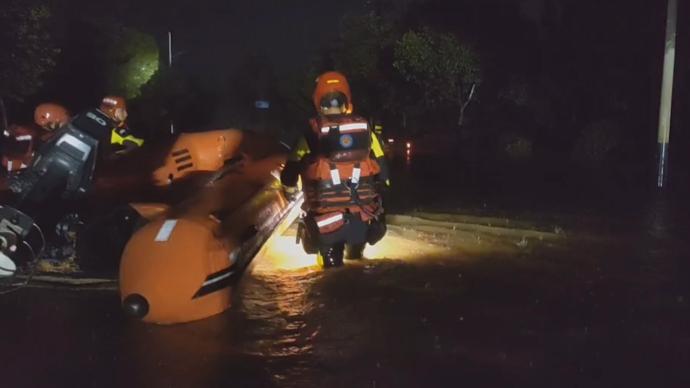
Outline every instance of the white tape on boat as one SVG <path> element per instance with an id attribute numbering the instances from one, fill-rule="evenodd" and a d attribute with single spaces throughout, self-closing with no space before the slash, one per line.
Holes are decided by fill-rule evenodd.
<path id="1" fill-rule="evenodd" d="M 177 224 L 177 220 L 168 220 L 164 221 L 164 222 L 155 238 L 155 242 L 165 242 L 169 240 L 171 235 Z"/>
<path id="2" fill-rule="evenodd" d="M 202 287 L 204 287 L 218 282 L 231 276 L 234 272 L 235 271 L 231 271 L 221 275 L 208 280 L 203 283 Z"/>

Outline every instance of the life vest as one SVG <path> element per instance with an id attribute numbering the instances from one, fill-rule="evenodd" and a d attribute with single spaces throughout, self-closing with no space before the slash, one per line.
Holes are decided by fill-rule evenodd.
<path id="1" fill-rule="evenodd" d="M 13 124 L 3 131 L 2 162 L 2 167 L 8 172 L 14 173 L 20 170 L 27 168 L 31 163 L 40 131 L 31 126 L 25 126 Z"/>
<path id="2" fill-rule="evenodd" d="M 330 215 L 334 213 L 358 213 L 363 221 L 367 221 L 378 216 L 382 210 L 375 182 L 376 176 L 380 171 L 380 167 L 374 159 L 370 158 L 371 144 L 371 133 L 367 121 L 361 117 L 349 115 L 321 116 L 310 121 L 312 131 L 307 139 L 311 151 L 305 162 L 301 175 L 305 194 L 305 208 L 318 215 Z M 329 218 L 338 217 L 336 214 Z"/>

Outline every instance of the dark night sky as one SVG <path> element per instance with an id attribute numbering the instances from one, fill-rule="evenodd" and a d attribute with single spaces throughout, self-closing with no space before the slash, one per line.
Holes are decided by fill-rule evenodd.
<path id="1" fill-rule="evenodd" d="M 362 10 L 366 0 L 349 0 L 334 2 L 306 0 L 289 1 L 271 0 L 215 0 L 201 1 L 178 0 L 166 1 L 155 0 L 146 2 L 146 7 L 139 11 L 131 11 L 138 2 L 128 0 L 133 6 L 122 5 L 119 11 L 125 19 L 140 28 L 154 34 L 160 39 L 165 39 L 167 29 L 172 29 L 174 36 L 174 52 L 184 52 L 177 57 L 179 65 L 192 70 L 198 74 L 205 74 L 213 81 L 241 62 L 244 57 L 250 55 L 265 55 L 273 62 L 277 69 L 304 66 L 316 51 L 331 39 L 336 38 L 341 17 L 345 12 Z M 99 2 L 90 2 L 90 7 L 103 7 Z"/>
<path id="2" fill-rule="evenodd" d="M 199 3 L 186 0 L 177 0 L 170 3 L 166 18 L 159 19 L 154 30 L 163 31 L 168 25 L 175 31 L 176 50 L 182 50 L 186 52 L 182 61 L 204 71 L 216 72 L 238 63 L 238 57 L 247 54 L 267 55 L 278 68 L 304 66 L 319 48 L 337 37 L 341 16 L 347 12 L 362 11 L 367 0 L 322 1 L 306 0 L 287 1 L 281 0 L 206 0 L 203 7 L 199 7 Z M 508 2 L 519 2 L 524 16 L 534 19 L 539 19 L 544 0 L 504 0 Z"/>
<path id="3" fill-rule="evenodd" d="M 558 57 L 559 62 L 552 66 L 582 77 L 589 83 L 592 74 L 606 79 L 619 77 L 627 71 L 640 75 L 632 86 L 649 85 L 648 90 L 624 90 L 629 94 L 647 95 L 657 90 L 659 66 L 663 44 L 663 6 L 657 7 L 655 0 L 644 0 L 628 3 L 624 0 L 611 0 L 604 2 L 585 0 L 425 0 L 427 13 L 420 17 L 442 29 L 473 33 L 468 39 L 482 51 L 487 68 L 495 67 L 493 76 L 497 77 L 514 72 L 521 66 L 532 72 L 541 73 L 540 55 Z M 236 76 L 233 70 L 253 56 L 266 56 L 272 63 L 276 73 L 306 74 L 315 53 L 338 37 L 341 18 L 345 13 L 363 11 L 368 0 L 343 0 L 335 2 L 311 0 L 145 0 L 52 0 L 54 5 L 69 13 L 80 13 L 91 16 L 101 14 L 154 35 L 160 41 L 162 57 L 166 55 L 167 30 L 173 30 L 176 66 L 201 79 L 210 90 L 225 84 L 226 78 Z M 554 4 L 568 5 L 555 9 L 570 10 L 551 22 L 563 23 L 565 33 L 577 36 L 570 42 L 565 39 L 554 44 L 554 39 L 535 44 L 540 35 L 529 32 L 537 25 L 548 25 L 547 14 L 553 19 Z M 611 74 L 603 74 L 598 68 L 613 60 L 606 68 Z M 679 78 L 683 66 L 679 57 Z M 398 2 L 408 2 L 416 0 L 392 0 Z M 652 15 L 646 11 L 658 8 Z"/>
<path id="4" fill-rule="evenodd" d="M 276 70 L 295 70 L 308 64 L 315 52 L 337 37 L 341 18 L 347 12 L 357 12 L 363 10 L 367 0 L 318 1 L 314 0 L 206 0 L 202 1 L 178 0 L 121 0 L 117 2 L 105 0 L 53 0 L 55 4 L 66 5 L 75 12 L 85 11 L 89 14 L 106 14 L 154 35 L 161 41 L 162 50 L 161 54 L 165 56 L 166 31 L 172 30 L 174 34 L 174 52 L 183 54 L 176 57 L 177 65 L 204 76 L 208 81 L 215 82 L 249 56 L 268 56 Z M 517 3 L 520 14 L 514 17 L 536 22 L 543 16 L 548 0 L 488 0 L 485 5 L 496 9 L 497 4 L 505 3 L 506 9 Z M 472 21 L 478 23 L 490 30 L 502 29 L 494 20 Z M 402 2 L 415 0 L 396 0 Z M 458 17 L 460 24 L 463 17 Z"/>
<path id="5" fill-rule="evenodd" d="M 638 128 L 633 137 L 649 137 L 648 144 L 653 144 L 657 115 L 663 46 L 665 0 L 338 0 L 41 0 L 50 2 L 61 14 L 60 21 L 75 22 L 69 34 L 85 25 L 92 30 L 101 18 L 110 26 L 115 20 L 153 35 L 160 43 L 162 57 L 166 56 L 167 30 L 173 30 L 175 53 L 181 88 L 185 87 L 183 103 L 214 106 L 215 111 L 180 109 L 190 116 L 205 117 L 227 112 L 242 116 L 241 108 L 253 109 L 254 87 L 262 77 L 248 74 L 246 64 L 254 57 L 266 57 L 272 64 L 273 72 L 266 83 L 274 87 L 276 79 L 289 81 L 270 91 L 277 102 L 308 73 L 317 53 L 337 40 L 343 14 L 363 12 L 369 2 L 399 5 L 419 1 L 425 3 L 404 16 L 404 29 L 428 25 L 455 35 L 478 50 L 483 69 L 482 104 L 475 104 L 477 118 L 496 117 L 485 112 L 504 107 L 497 97 L 503 89 L 524 83 L 533 92 L 535 105 L 550 105 L 546 112 L 560 112 L 558 125 L 550 123 L 551 117 L 538 125 L 559 130 L 538 129 L 558 140 L 569 130 L 571 141 L 581 128 L 593 121 L 615 115 Z M 56 98 L 77 109 L 97 99 L 104 88 L 98 89 L 100 71 L 90 64 L 89 51 L 102 41 L 83 37 L 64 50 L 61 70 L 38 99 Z M 687 42 L 689 31 L 683 20 L 685 2 L 680 2 L 675 98 L 675 122 L 690 122 L 685 107 L 690 98 Z M 628 110 L 622 113 L 610 107 L 609 100 L 622 101 Z M 525 128 L 538 127 L 531 122 L 536 114 L 525 112 Z M 690 137 L 687 131 L 674 131 L 674 138 Z M 223 123 L 235 118 L 222 116 Z"/>

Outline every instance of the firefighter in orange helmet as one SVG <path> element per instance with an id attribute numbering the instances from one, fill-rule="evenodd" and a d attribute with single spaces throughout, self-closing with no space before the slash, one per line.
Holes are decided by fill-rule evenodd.
<path id="1" fill-rule="evenodd" d="M 55 133 L 58 128 L 62 127 L 69 122 L 70 116 L 66 108 L 58 104 L 52 103 L 42 103 L 35 108 L 34 113 L 34 121 L 40 128 L 34 126 L 10 125 L 7 129 L 3 131 L 3 147 L 2 164 L 8 172 L 14 173 L 24 169 L 31 164 L 35 150 L 43 143 L 47 142 Z"/>
<path id="2" fill-rule="evenodd" d="M 53 103 L 42 103 L 35 108 L 34 115 L 34 120 L 37 125 L 50 132 L 51 132 L 63 126 L 68 123 L 70 119 L 70 115 L 65 107 L 61 105 Z"/>
<path id="3" fill-rule="evenodd" d="M 118 96 L 105 96 L 102 100 L 99 110 L 104 113 L 116 123 L 116 125 L 111 132 L 110 142 L 112 146 L 120 146 L 126 151 L 143 146 L 144 140 L 133 135 L 127 126 L 126 122 L 128 115 L 125 98 Z"/>
<path id="4" fill-rule="evenodd" d="M 125 127 L 128 116 L 127 108 L 125 98 L 118 96 L 105 96 L 102 100 L 99 109 L 117 123 L 119 127 Z"/>
<path id="5" fill-rule="evenodd" d="M 380 141 L 371 129 L 366 119 L 354 114 L 351 92 L 346 78 L 339 72 L 327 72 L 318 77 L 312 100 L 318 115 L 310 120 L 310 128 L 300 140 L 290 156 L 281 176 L 281 180 L 288 197 L 296 192 L 298 179 L 301 177 L 305 198 L 303 209 L 306 214 L 301 223 L 300 237 L 307 253 L 318 253 L 320 264 L 326 268 L 342 266 L 345 251 L 348 259 L 360 259 L 366 243 L 374 244 L 382 238 L 386 230 L 380 188 L 382 184 L 389 185 L 388 174 Z"/>

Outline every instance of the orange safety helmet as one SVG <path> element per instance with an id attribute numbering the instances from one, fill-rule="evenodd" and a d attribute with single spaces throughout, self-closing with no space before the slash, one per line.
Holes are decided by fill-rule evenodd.
<path id="1" fill-rule="evenodd" d="M 124 122 L 127 118 L 127 111 L 126 102 L 124 98 L 119 96 L 105 96 L 102 100 L 101 104 L 99 108 L 100 110 L 119 123 Z"/>
<path id="2" fill-rule="evenodd" d="M 313 94 L 313 103 L 316 110 L 320 112 L 324 100 L 331 99 L 336 99 L 340 103 L 345 105 L 345 113 L 350 115 L 353 111 L 352 97 L 349 84 L 345 76 L 341 73 L 332 71 L 321 74 L 316 80 L 316 87 Z"/>
<path id="3" fill-rule="evenodd" d="M 34 113 L 34 120 L 37 125 L 47 130 L 54 130 L 66 124 L 70 120 L 70 116 L 66 108 L 58 104 L 52 103 L 44 103 L 36 106 Z"/>

